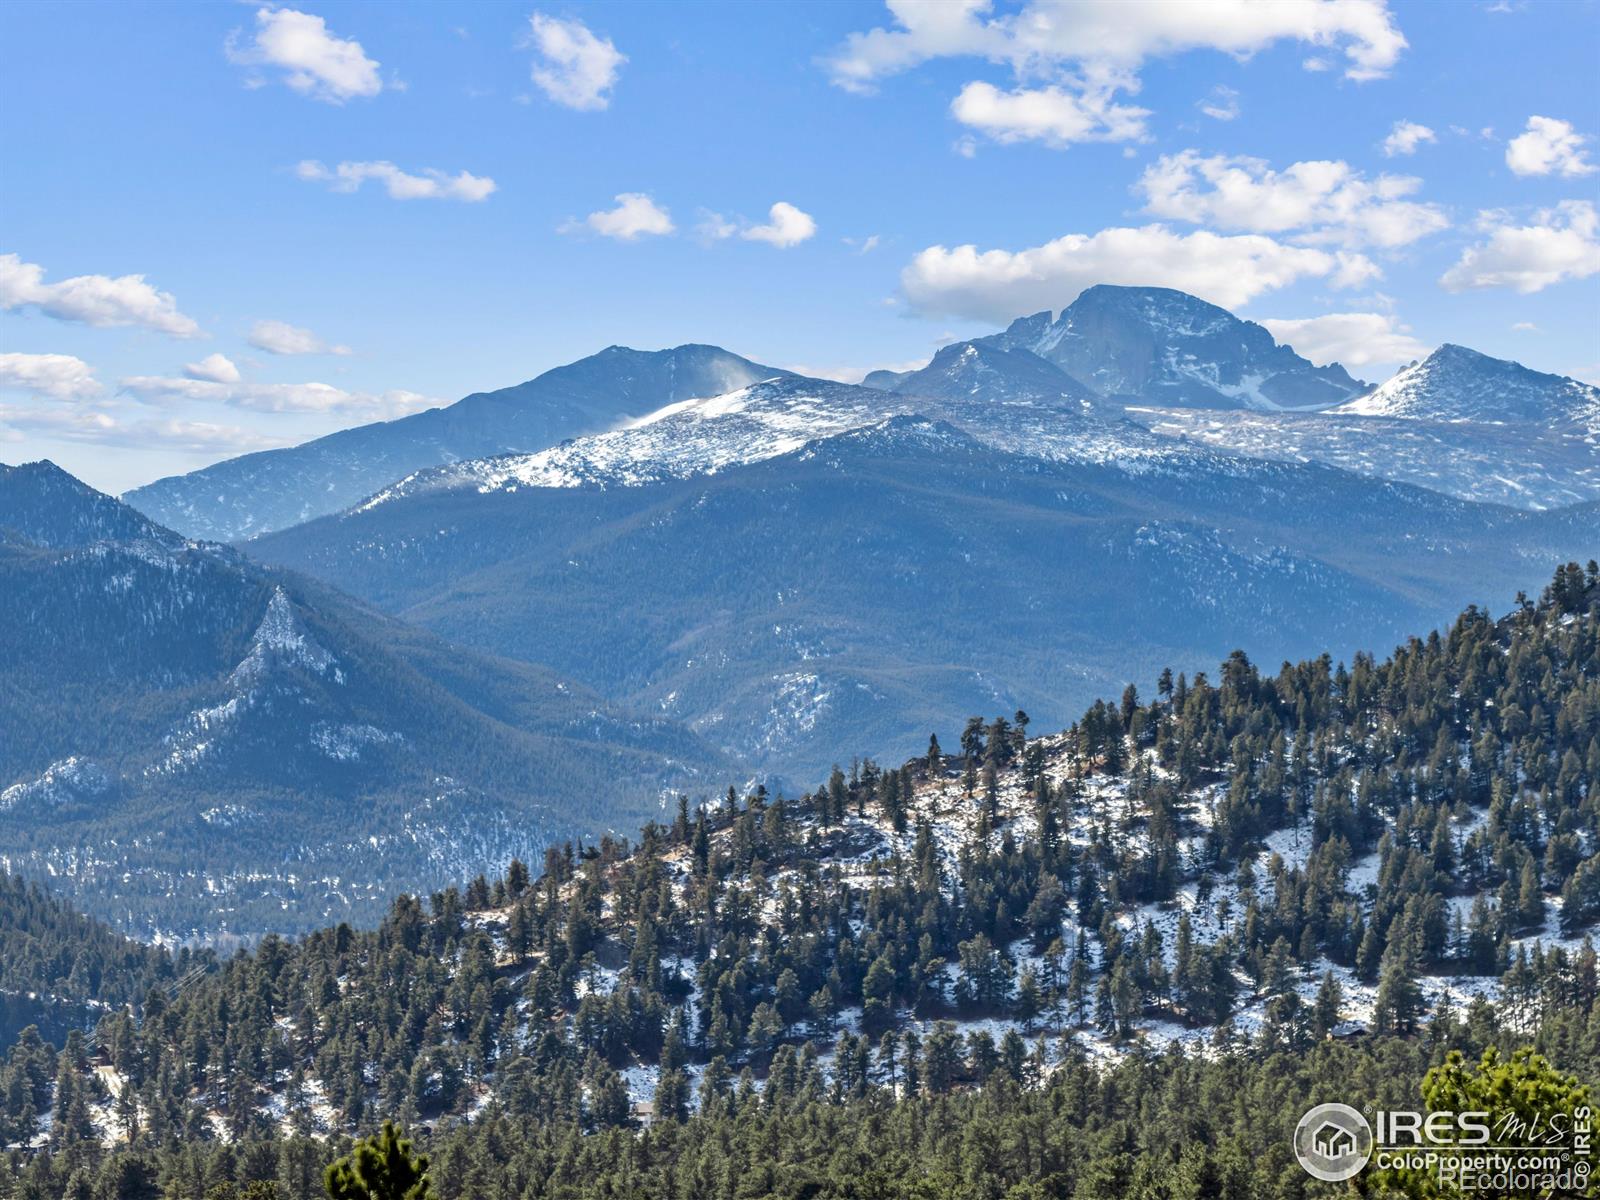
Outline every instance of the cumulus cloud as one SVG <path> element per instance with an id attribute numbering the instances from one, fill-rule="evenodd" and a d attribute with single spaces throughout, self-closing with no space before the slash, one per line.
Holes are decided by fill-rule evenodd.
<path id="1" fill-rule="evenodd" d="M 1201 5 L 1189 0 L 1071 0 L 1026 0 L 1016 10 L 994 15 L 991 0 L 887 0 L 893 25 L 850 34 L 825 64 L 835 84 L 853 92 L 871 92 L 881 79 L 938 58 L 972 57 L 1009 66 L 1021 88 L 1005 93 L 987 83 L 968 83 L 952 107 L 958 119 L 981 118 L 984 130 L 1007 141 L 1037 141 L 1060 148 L 1081 140 L 1130 140 L 1144 137 L 1144 110 L 1111 103 L 1116 91 L 1137 92 L 1139 66 L 1149 58 L 1211 48 L 1243 59 L 1283 39 L 1344 52 L 1347 78 L 1360 81 L 1386 76 L 1407 44 L 1382 0 L 1215 0 Z M 1209 114 L 1228 120 L 1237 110 L 1232 98 L 1218 95 L 1205 107 Z M 1326 56 L 1306 59 L 1307 70 L 1328 70 Z"/>
<path id="2" fill-rule="evenodd" d="M 1217 0 L 1201 6 L 1188 0 L 1149 0 L 1131 5 L 1119 0 L 1030 0 L 1015 12 L 989 18 L 990 0 L 951 0 L 945 1 L 889 0 L 896 27 L 851 34 L 827 63 L 837 84 L 857 90 L 868 88 L 878 79 L 940 57 L 976 56 L 1030 70 L 1058 62 L 1108 62 L 1131 68 L 1148 58 L 1210 48 L 1243 58 L 1284 39 L 1342 51 L 1347 59 L 1346 76 L 1359 81 L 1387 75 L 1407 44 L 1382 0 L 1289 0 L 1268 5 L 1249 0 Z"/>
<path id="3" fill-rule="evenodd" d="M 1559 282 L 1587 278 L 1600 272 L 1600 215 L 1591 201 L 1568 201 L 1536 213 L 1531 224 L 1517 225 L 1503 213 L 1491 211 L 1480 214 L 1478 227 L 1486 239 L 1468 248 L 1438 282 L 1448 291 L 1459 292 L 1471 289 L 1506 287 L 1527 295 Z"/>
<path id="4" fill-rule="evenodd" d="M 196 321 L 178 311 L 174 296 L 151 287 L 142 275 L 108 276 L 96 274 L 72 277 L 55 283 L 45 283 L 43 266 L 23 262 L 17 254 L 0 255 L 0 311 L 32 308 L 54 318 L 98 327 L 137 326 L 185 339 L 202 335 Z"/>
<path id="5" fill-rule="evenodd" d="M 94 397 L 102 391 L 102 386 L 94 377 L 93 369 L 83 360 L 69 355 L 55 354 L 0 353 L 0 390 L 25 392 L 63 401 L 80 401 Z"/>
<path id="6" fill-rule="evenodd" d="M 230 36 L 225 50 L 230 60 L 242 66 L 281 70 L 284 82 L 295 91 L 326 102 L 342 103 L 351 98 L 376 96 L 382 89 L 378 63 L 368 57 L 359 42 L 332 35 L 323 18 L 291 9 L 262 7 L 255 13 L 256 27 L 252 41 L 241 46 L 239 31 Z M 258 86 L 262 77 L 253 74 L 251 83 Z"/>
<path id="7" fill-rule="evenodd" d="M 1406 199 L 1422 186 L 1416 177 L 1381 175 L 1370 181 L 1343 161 L 1304 161 L 1275 172 L 1262 160 L 1247 157 L 1203 156 L 1193 149 L 1162 157 L 1144 171 L 1135 188 L 1144 194 L 1147 213 L 1228 230 L 1278 234 L 1294 232 L 1300 241 L 1395 248 L 1448 227 L 1448 219 L 1438 206 Z"/>
<path id="8" fill-rule="evenodd" d="M 701 238 L 707 240 L 720 240 L 737 236 L 745 240 L 764 242 L 780 248 L 789 248 L 811 238 L 816 232 L 816 223 L 811 216 L 789 202 L 779 201 L 770 206 L 766 224 L 731 220 L 716 212 L 704 212 L 695 230 Z M 862 249 L 863 253 L 877 245 L 877 239 L 875 234 Z"/>
<path id="9" fill-rule="evenodd" d="M 1576 132 L 1572 124 L 1567 121 L 1537 115 L 1529 117 L 1526 132 L 1508 142 L 1505 159 L 1510 169 L 1519 176 L 1539 176 L 1555 174 L 1570 178 L 1596 172 L 1597 166 L 1588 160 L 1584 146 L 1590 139 Z"/>
<path id="10" fill-rule="evenodd" d="M 1239 94 L 1235 89 L 1222 85 L 1217 85 L 1206 98 L 1198 102 L 1197 106 L 1203 114 L 1217 120 L 1228 121 L 1236 119 L 1240 115 Z"/>
<path id="11" fill-rule="evenodd" d="M 297 355 L 320 354 L 348 355 L 352 352 L 348 346 L 329 344 L 308 329 L 277 320 L 259 320 L 254 323 L 248 336 L 250 346 L 275 355 Z"/>
<path id="12" fill-rule="evenodd" d="M 453 176 L 436 169 L 424 169 L 421 174 L 409 174 L 388 161 L 341 162 L 331 169 L 317 160 L 304 160 L 297 165 L 296 174 L 300 179 L 310 182 L 326 182 L 334 192 L 355 193 L 368 179 L 380 181 L 390 197 L 399 200 L 424 199 L 450 199 L 473 203 L 483 201 L 496 190 L 495 180 L 488 177 L 481 177 L 462 171 Z"/>
<path id="13" fill-rule="evenodd" d="M 1357 287 L 1381 274 L 1375 264 L 1360 254 L 1289 245 L 1262 235 L 1223 236 L 1206 230 L 1180 235 L 1159 224 L 1133 228 L 1108 228 L 1091 235 L 1071 234 L 1023 251 L 980 250 L 974 245 L 930 247 L 920 252 L 902 272 L 901 287 L 909 303 L 920 311 L 1001 323 L 1025 313 L 1064 306 L 1088 286 L 1098 283 L 1171 287 L 1187 291 L 1229 308 L 1237 308 L 1259 295 L 1306 278 L 1324 278 L 1334 287 Z"/>
<path id="14" fill-rule="evenodd" d="M 1423 142 L 1431 143 L 1437 140 L 1434 131 L 1425 125 L 1406 120 L 1396 121 L 1391 131 L 1382 144 L 1383 153 L 1388 157 L 1412 155 Z"/>
<path id="15" fill-rule="evenodd" d="M 376 418 L 391 418 L 435 406 L 438 401 L 411 391 L 392 390 L 381 393 L 350 392 L 324 383 L 269 383 L 223 382 L 202 379 L 159 376 L 132 376 L 119 380 L 121 390 L 144 402 L 158 405 L 179 402 L 216 403 L 253 411 L 277 413 L 353 413 Z"/>
<path id="16" fill-rule="evenodd" d="M 773 204 L 769 210 L 768 223 L 751 225 L 741 231 L 740 236 L 746 240 L 759 241 L 781 248 L 792 247 L 812 237 L 816 231 L 816 223 L 811 216 L 790 203 L 781 201 Z"/>
<path id="17" fill-rule="evenodd" d="M 1359 367 L 1371 364 L 1399 364 L 1426 356 L 1431 349 L 1411 335 L 1409 327 L 1401 324 L 1392 313 L 1332 313 L 1301 319 L 1263 319 L 1259 321 L 1278 341 L 1292 346 L 1297 352 L 1320 366 L 1337 361 L 1348 367 Z"/>
<path id="18" fill-rule="evenodd" d="M 223 383 L 238 383 L 241 377 L 238 367 L 229 359 L 220 353 L 213 353 L 195 363 L 185 364 L 184 373 L 190 379 Z"/>
<path id="19" fill-rule="evenodd" d="M 1003 91 L 986 82 L 967 83 L 950 106 L 954 119 L 1004 144 L 1035 141 L 1061 149 L 1076 142 L 1137 140 L 1145 137 L 1145 122 L 1150 110 L 1113 103 L 1113 91 L 1101 87 L 1074 92 L 1055 86 Z"/>
<path id="20" fill-rule="evenodd" d="M 667 210 L 658 206 L 647 193 L 622 193 L 614 197 L 616 204 L 614 208 L 591 213 L 581 221 L 570 219 L 559 227 L 559 231 L 565 233 L 591 232 L 617 240 L 632 241 L 644 236 L 665 236 L 674 233 L 676 228 Z"/>
<path id="21" fill-rule="evenodd" d="M 552 101 L 577 110 L 604 110 L 610 103 L 610 92 L 616 82 L 620 67 L 627 59 L 608 38 L 598 37 L 576 18 L 562 19 L 535 12 L 530 19 L 531 41 L 539 57 L 531 73 L 534 82 Z"/>

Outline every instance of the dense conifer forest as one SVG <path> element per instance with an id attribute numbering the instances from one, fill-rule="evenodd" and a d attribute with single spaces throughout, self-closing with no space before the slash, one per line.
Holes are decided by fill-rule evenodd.
<path id="1" fill-rule="evenodd" d="M 75 960 L 57 944 L 78 919 L 20 883 L 0 887 L 5 992 L 59 992 L 108 1006 L 94 1027 L 53 1043 L 25 1028 L 0 1066 L 0 1198 L 321 1197 L 325 1166 L 388 1119 L 417 1139 L 437 1197 L 715 1197 L 1230 1198 L 1335 1196 L 1294 1163 L 1287 1134 L 1312 1102 L 1418 1104 L 1426 1073 L 1448 1055 L 1531 1046 L 1580 1086 L 1600 1079 L 1600 982 L 1591 934 L 1600 910 L 1600 568 L 1563 566 L 1544 593 L 1497 618 L 1470 608 L 1448 630 L 1339 666 L 1326 657 L 1265 672 L 1236 652 L 1213 677 L 1162 674 L 1147 695 L 1133 687 L 1060 733 L 1037 735 L 1023 712 L 972 720 L 907 763 L 845 763 L 799 798 L 754 790 L 677 806 L 634 838 L 552 847 L 542 863 L 425 897 L 400 896 L 378 929 L 331 928 L 293 942 L 271 937 L 236 958 L 170 961 L 95 926 Z M 1371 1196 L 1407 1184 L 1362 1177 Z"/>

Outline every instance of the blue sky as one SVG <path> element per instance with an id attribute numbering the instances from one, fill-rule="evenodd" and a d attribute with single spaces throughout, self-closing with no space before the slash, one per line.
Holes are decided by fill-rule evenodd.
<path id="1" fill-rule="evenodd" d="M 615 342 L 646 348 L 709 341 L 767 363 L 841 376 L 925 360 L 942 340 L 990 330 L 1006 316 L 1062 306 L 1095 281 L 1178 285 L 1260 321 L 1319 362 L 1336 357 L 1370 380 L 1447 339 L 1547 370 L 1600 380 L 1599 11 L 1594 3 L 1187 2 L 682 4 L 60 4 L 13 2 L 0 8 L 0 398 L 0 459 L 50 458 L 106 490 L 517 382 Z"/>

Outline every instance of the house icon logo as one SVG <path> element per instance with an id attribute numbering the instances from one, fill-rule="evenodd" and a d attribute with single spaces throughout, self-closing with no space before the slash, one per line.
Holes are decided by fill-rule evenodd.
<path id="1" fill-rule="evenodd" d="M 1356 1144 L 1354 1134 L 1335 1122 L 1329 1120 L 1313 1134 L 1312 1143 L 1317 1152 L 1327 1158 L 1341 1158 L 1354 1152 Z"/>
<path id="2" fill-rule="evenodd" d="M 1345 1104 L 1330 1103 L 1315 1106 L 1302 1117 L 1294 1132 L 1293 1143 L 1297 1159 L 1308 1173 L 1321 1181 L 1340 1182 L 1352 1178 L 1366 1166 L 1373 1149 L 1373 1137 L 1367 1120 L 1359 1111 Z"/>

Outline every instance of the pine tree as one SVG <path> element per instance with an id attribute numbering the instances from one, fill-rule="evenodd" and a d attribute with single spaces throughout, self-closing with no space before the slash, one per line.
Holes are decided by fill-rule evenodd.
<path id="1" fill-rule="evenodd" d="M 350 1154 L 329 1166 L 325 1174 L 325 1187 L 329 1200 L 438 1200 L 428 1180 L 429 1161 L 427 1155 L 412 1155 L 412 1142 L 404 1138 L 392 1123 L 386 1122 L 379 1134 L 355 1144 Z"/>

